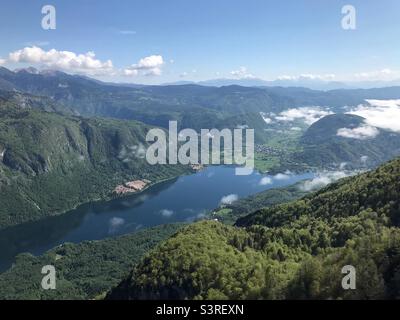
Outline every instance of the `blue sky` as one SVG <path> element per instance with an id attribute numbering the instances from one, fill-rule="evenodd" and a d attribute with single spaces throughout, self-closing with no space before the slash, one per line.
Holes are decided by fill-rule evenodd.
<path id="1" fill-rule="evenodd" d="M 271 80 L 281 77 L 295 77 L 305 75 L 337 80 L 400 79 L 400 1 L 396 0 L 331 0 L 327 1 L 315 0 L 196 0 L 122 0 L 106 1 L 84 0 L 45 1 L 2 0 L 0 15 L 0 61 L 5 67 L 14 68 L 32 65 L 38 67 L 59 68 L 72 73 L 84 73 L 105 80 L 139 83 L 159 83 L 184 80 L 202 80 L 215 78 L 256 77 Z M 45 30 L 41 29 L 42 5 L 55 5 L 57 17 L 57 30 Z M 350 3 L 356 8 L 357 30 L 343 30 L 341 26 L 342 6 Z M 60 51 L 67 51 L 77 55 L 71 57 L 73 63 L 65 64 L 55 60 L 66 58 Z M 21 51 L 34 46 L 42 51 Z M 82 64 L 78 69 L 74 68 L 75 58 Z M 36 60 L 36 55 L 42 55 L 46 59 Z M 12 52 L 17 52 L 13 59 L 8 58 Z M 95 56 L 87 57 L 86 52 L 93 52 Z M 52 54 L 47 54 L 51 49 L 55 49 Z"/>

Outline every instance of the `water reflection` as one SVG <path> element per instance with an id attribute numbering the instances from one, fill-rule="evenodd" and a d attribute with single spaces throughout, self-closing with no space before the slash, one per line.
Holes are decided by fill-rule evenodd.
<path id="1" fill-rule="evenodd" d="M 41 221 L 25 224 L 0 231 L 0 271 L 9 267 L 18 253 L 27 252 L 37 255 L 65 242 L 72 242 L 76 243 L 87 240 L 94 240 L 134 232 L 140 229 L 161 224 L 186 221 L 193 221 L 204 216 L 205 212 L 216 207 L 223 201 L 229 201 L 244 197 L 267 189 L 285 186 L 295 183 L 300 180 L 311 178 L 313 174 L 309 173 L 296 175 L 269 177 L 266 184 L 266 177 L 257 173 L 247 176 L 236 176 L 234 167 L 217 166 L 219 167 L 209 167 L 196 174 L 181 177 L 177 179 L 161 183 L 139 194 L 106 202 L 98 202 L 86 204 L 66 214 L 41 220 Z"/>

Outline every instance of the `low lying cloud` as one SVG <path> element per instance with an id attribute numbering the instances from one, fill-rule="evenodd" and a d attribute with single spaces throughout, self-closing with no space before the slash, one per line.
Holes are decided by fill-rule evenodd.
<path id="1" fill-rule="evenodd" d="M 264 177 L 260 180 L 259 185 L 263 186 L 272 184 L 273 182 L 273 180 L 269 177 Z"/>
<path id="2" fill-rule="evenodd" d="M 255 77 L 255 76 L 248 72 L 247 68 L 243 66 L 237 70 L 231 71 L 230 74 L 235 77 L 241 79 L 254 79 Z"/>
<path id="3" fill-rule="evenodd" d="M 160 212 L 160 214 L 164 217 L 168 217 L 168 218 L 172 216 L 174 213 L 174 211 L 167 209 L 162 209 Z"/>
<path id="4" fill-rule="evenodd" d="M 379 128 L 393 131 L 400 132 L 400 100 L 366 100 L 368 104 L 360 105 L 347 113 L 360 116 L 366 119 L 365 121 L 368 125 Z"/>
<path id="5" fill-rule="evenodd" d="M 367 125 L 361 125 L 360 127 L 352 128 L 342 128 L 338 129 L 337 134 L 337 136 L 354 139 L 363 140 L 370 139 L 374 138 L 380 133 L 378 129 L 375 127 Z"/>
<path id="6" fill-rule="evenodd" d="M 313 179 L 305 181 L 305 182 L 300 185 L 299 189 L 302 191 L 308 192 L 316 190 L 326 186 L 331 183 L 343 178 L 356 174 L 356 172 L 338 171 L 331 171 L 329 172 L 322 172 L 316 175 Z"/>
<path id="7" fill-rule="evenodd" d="M 397 79 L 400 75 L 400 73 L 399 72 L 388 68 L 383 68 L 385 69 L 371 71 L 355 73 L 354 76 L 355 79 L 360 81 L 373 81 L 371 80 L 378 81 L 388 81 Z"/>
<path id="8" fill-rule="evenodd" d="M 116 217 L 114 217 L 109 220 L 109 233 L 115 233 L 121 226 L 125 224 L 125 220 L 122 218 Z"/>
<path id="9" fill-rule="evenodd" d="M 260 114 L 262 118 L 266 124 L 271 124 L 273 122 L 271 118 L 265 113 L 264 112 L 260 112 Z"/>
<path id="10" fill-rule="evenodd" d="M 125 76 L 135 76 L 141 73 L 142 74 L 148 76 L 153 75 L 157 76 L 162 74 L 161 68 L 164 63 L 163 57 L 160 55 L 153 55 L 140 59 L 138 63 L 126 68 L 122 71 Z"/>
<path id="11" fill-rule="evenodd" d="M 330 81 L 334 80 L 336 77 L 336 75 L 334 74 L 321 74 L 323 75 L 317 74 L 302 74 L 297 76 L 289 75 L 283 75 L 278 77 L 277 80 L 300 81 L 298 80 L 313 80 Z"/>
<path id="12" fill-rule="evenodd" d="M 239 199 L 238 195 L 236 194 L 231 194 L 226 196 L 225 196 L 221 198 L 220 203 L 221 204 L 231 204 Z"/>
<path id="13" fill-rule="evenodd" d="M 2 65 L 6 63 L 6 60 L 1 58 L 0 59 L 0 65 Z"/>
<path id="14" fill-rule="evenodd" d="M 284 173 L 279 173 L 273 176 L 273 180 L 274 179 L 279 181 L 286 180 L 290 179 L 291 175 L 292 174 L 288 171 Z"/>
<path id="15" fill-rule="evenodd" d="M 141 143 L 137 144 L 139 145 L 126 146 L 122 146 L 122 147 L 117 157 L 120 160 L 124 162 L 137 161 L 137 159 L 144 159 L 146 154 L 146 150 L 145 146 Z"/>
<path id="16" fill-rule="evenodd" d="M 316 106 L 314 107 L 305 107 L 295 108 L 289 109 L 278 114 L 275 119 L 279 121 L 291 122 L 297 120 L 303 120 L 306 124 L 310 125 L 324 117 L 334 113 L 325 108 Z"/>

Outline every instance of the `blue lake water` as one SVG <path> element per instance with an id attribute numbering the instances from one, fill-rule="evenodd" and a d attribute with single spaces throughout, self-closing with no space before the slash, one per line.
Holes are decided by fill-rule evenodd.
<path id="1" fill-rule="evenodd" d="M 256 172 L 247 176 L 236 176 L 234 167 L 222 166 L 211 166 L 195 174 L 184 176 L 156 185 L 141 193 L 110 201 L 88 203 L 63 215 L 47 218 L 37 222 L 28 223 L 0 231 L 0 271 L 3 271 L 11 266 L 16 255 L 23 252 L 28 252 L 38 255 L 56 246 L 66 242 L 78 243 L 87 240 L 97 240 L 133 232 L 147 227 L 174 222 L 193 221 L 201 217 L 208 211 L 218 207 L 222 199 L 231 200 L 248 196 L 268 189 L 288 186 L 301 180 L 313 178 L 313 173 L 271 176 L 263 175 Z M 269 176 L 271 180 L 267 179 L 261 180 Z"/>

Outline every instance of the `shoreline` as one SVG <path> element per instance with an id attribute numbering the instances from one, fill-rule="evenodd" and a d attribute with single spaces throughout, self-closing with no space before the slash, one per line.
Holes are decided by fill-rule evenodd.
<path id="1" fill-rule="evenodd" d="M 32 223 L 39 222 L 46 219 L 59 216 L 66 215 L 72 211 L 79 209 L 79 207 L 86 205 L 90 203 L 106 202 L 118 199 L 126 198 L 132 196 L 138 195 L 162 183 L 170 181 L 187 175 L 195 174 L 199 171 L 195 171 L 193 172 L 189 172 L 185 173 L 175 176 L 167 178 L 151 183 L 146 186 L 141 190 L 137 192 L 132 193 L 128 193 L 124 195 L 117 196 L 113 196 L 112 193 L 106 196 L 99 198 L 92 199 L 79 203 L 78 203 L 70 208 L 66 209 L 62 211 L 53 213 L 37 219 L 28 220 L 21 223 L 9 225 L 4 227 L 0 227 L 0 233 L 8 229 L 26 224 Z"/>

